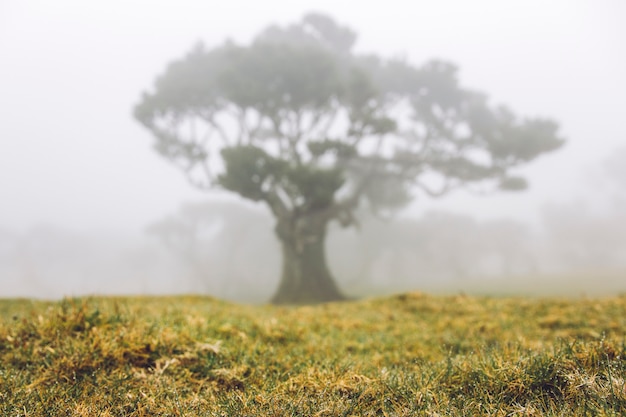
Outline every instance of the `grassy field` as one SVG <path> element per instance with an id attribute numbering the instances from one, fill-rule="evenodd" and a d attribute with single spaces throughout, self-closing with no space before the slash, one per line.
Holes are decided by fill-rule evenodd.
<path id="1" fill-rule="evenodd" d="M 363 301 L 299 307 L 244 306 L 201 297 L 119 298 L 68 299 L 60 302 L 0 300 L 0 416 L 499 416 L 626 416 L 626 296 L 589 299 L 550 299 L 435 296 L 413 293 Z"/>

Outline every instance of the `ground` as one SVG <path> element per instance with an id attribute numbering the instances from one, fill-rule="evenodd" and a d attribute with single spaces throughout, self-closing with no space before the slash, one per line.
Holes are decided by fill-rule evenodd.
<path id="1" fill-rule="evenodd" d="M 0 300 L 0 415 L 15 416 L 360 416 L 474 416 L 478 415 L 509 416 L 584 415 L 613 416 L 626 415 L 626 297 L 559 299 L 439 296 L 411 293 L 382 298 L 299 307 L 247 306 L 199 297 L 111 298 L 68 299 L 54 303 L 25 300 Z"/>

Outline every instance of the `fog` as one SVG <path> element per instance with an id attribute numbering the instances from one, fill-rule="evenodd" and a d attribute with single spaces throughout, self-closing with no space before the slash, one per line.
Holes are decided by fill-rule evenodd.
<path id="1" fill-rule="evenodd" d="M 7 0 L 0 4 L 0 297 L 60 298 L 67 295 L 201 293 L 244 302 L 265 302 L 277 286 L 280 267 L 280 248 L 273 234 L 273 220 L 265 208 L 236 199 L 223 192 L 205 193 L 198 191 L 151 149 L 151 136 L 132 119 L 131 108 L 168 62 L 186 53 L 197 40 L 215 46 L 228 37 L 245 42 L 268 24 L 293 22 L 310 10 L 323 11 L 359 34 L 358 50 L 403 57 L 418 64 L 435 57 L 457 63 L 462 84 L 486 92 L 494 103 L 506 103 L 519 115 L 550 117 L 558 121 L 567 146 L 523 168 L 531 187 L 526 192 L 477 195 L 461 191 L 439 199 L 419 198 L 393 218 L 379 218 L 363 210 L 359 229 L 333 229 L 326 248 L 330 266 L 344 293 L 355 297 L 410 290 L 504 294 L 601 295 L 626 291 L 626 84 L 626 4 L 621 1 L 463 1 L 417 2 L 412 5 L 393 0 L 381 5 L 360 5 L 345 1 L 268 1 L 257 4 L 235 0 L 216 7 L 201 1 L 154 2 L 136 1 L 96 3 L 73 1 Z"/>
<path id="2" fill-rule="evenodd" d="M 598 183 L 603 184 L 605 201 L 590 200 L 598 191 L 589 187 L 578 197 L 567 203 L 549 203 L 542 207 L 539 224 L 504 218 L 477 219 L 469 215 L 444 211 L 431 211 L 418 216 L 406 214 L 391 218 L 382 218 L 365 211 L 359 213 L 360 224 L 357 230 L 333 228 L 327 246 L 329 263 L 344 293 L 356 297 L 415 290 L 443 293 L 459 292 L 500 295 L 606 295 L 626 291 L 626 174 L 626 147 L 603 163 L 596 174 Z M 143 235 L 115 233 L 79 233 L 49 226 L 38 226 L 20 234 L 0 229 L 0 273 L 3 278 L 3 297 L 20 296 L 54 298 L 71 295 L 98 294 L 206 294 L 235 301 L 259 303 L 267 301 L 277 286 L 280 272 L 280 248 L 273 232 L 273 219 L 264 207 L 233 199 L 214 199 L 184 204 L 176 210 L 146 226 Z"/>

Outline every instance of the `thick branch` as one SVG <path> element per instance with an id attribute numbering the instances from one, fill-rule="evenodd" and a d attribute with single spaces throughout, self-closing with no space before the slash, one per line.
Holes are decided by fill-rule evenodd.
<path id="1" fill-rule="evenodd" d="M 280 218 L 279 219 L 287 217 L 289 215 L 290 211 L 288 207 L 280 196 L 278 191 L 276 187 L 272 187 L 270 191 L 266 192 L 263 199 L 266 203 L 276 218 Z"/>

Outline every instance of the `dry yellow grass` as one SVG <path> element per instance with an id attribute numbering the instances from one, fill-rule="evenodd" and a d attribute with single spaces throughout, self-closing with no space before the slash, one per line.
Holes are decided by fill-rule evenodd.
<path id="1" fill-rule="evenodd" d="M 437 297 L 420 294 L 407 294 L 377 299 L 303 307 L 243 306 L 200 297 L 70 299 L 55 303 L 11 300 L 0 301 L 0 416 L 415 416 L 508 416 L 581 415 L 618 416 L 626 414 L 626 297 L 575 300 L 452 296 Z"/>

